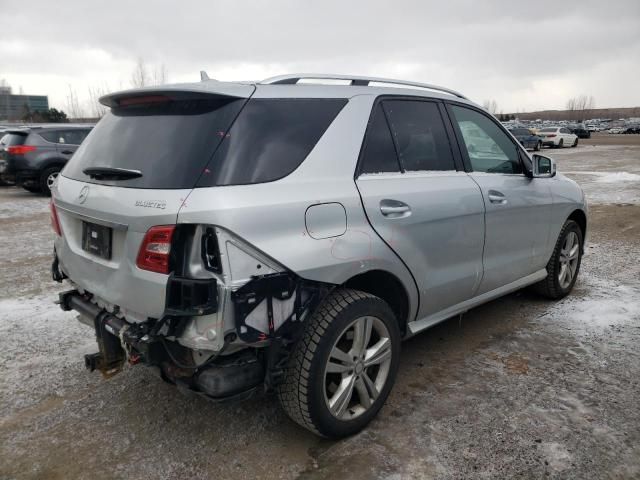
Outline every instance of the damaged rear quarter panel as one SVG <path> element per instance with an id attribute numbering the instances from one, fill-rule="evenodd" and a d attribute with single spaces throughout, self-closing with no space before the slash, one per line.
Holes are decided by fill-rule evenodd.
<path id="1" fill-rule="evenodd" d="M 304 279 L 339 285 L 358 274 L 377 269 L 391 272 L 403 283 L 410 299 L 409 318 L 413 318 L 417 307 L 418 297 L 411 274 L 398 258 L 371 228 L 365 215 L 353 176 L 374 96 L 364 95 L 351 98 L 303 163 L 287 177 L 273 182 L 259 184 L 197 188 L 192 191 L 179 211 L 178 223 L 210 224 L 223 227 Z M 315 239 L 310 236 L 305 225 L 305 213 L 312 204 L 341 203 L 346 213 L 347 225 L 345 234 L 336 237 Z"/>

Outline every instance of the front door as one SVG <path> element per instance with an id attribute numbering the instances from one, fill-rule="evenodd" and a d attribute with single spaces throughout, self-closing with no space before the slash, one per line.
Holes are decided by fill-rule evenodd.
<path id="1" fill-rule="evenodd" d="M 481 189 L 486 210 L 486 230 L 483 263 L 484 275 L 477 294 L 482 294 L 510 283 L 544 268 L 548 259 L 544 257 L 548 238 L 552 203 L 552 197 L 547 180 L 527 177 L 524 162 L 529 160 L 526 154 L 493 119 L 478 110 L 458 105 L 451 105 L 449 109 L 456 131 L 461 138 L 460 145 L 470 170 L 469 175 Z"/>

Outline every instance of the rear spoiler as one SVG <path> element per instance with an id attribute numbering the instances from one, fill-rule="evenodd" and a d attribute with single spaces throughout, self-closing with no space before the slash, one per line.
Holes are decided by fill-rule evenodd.
<path id="1" fill-rule="evenodd" d="M 178 84 L 138 88 L 117 92 L 103 96 L 99 100 L 101 104 L 111 108 L 119 106 L 119 102 L 124 99 L 131 99 L 139 97 L 158 96 L 165 96 L 171 98 L 195 98 L 209 95 L 214 96 L 223 96 L 235 98 L 249 98 L 254 92 L 256 87 L 252 84 L 212 81 L 198 83 Z"/>

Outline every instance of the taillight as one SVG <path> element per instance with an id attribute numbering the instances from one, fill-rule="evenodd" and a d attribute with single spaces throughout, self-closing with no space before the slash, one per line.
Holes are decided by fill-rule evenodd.
<path id="1" fill-rule="evenodd" d="M 56 235 L 61 237 L 62 233 L 57 212 L 55 205 L 51 199 L 50 204 L 50 219 L 52 228 L 56 234 Z"/>
<path id="2" fill-rule="evenodd" d="M 7 147 L 7 153 L 13 155 L 23 155 L 27 153 L 35 151 L 37 149 L 35 146 L 27 145 L 13 145 L 15 146 L 11 146 Z"/>
<path id="3" fill-rule="evenodd" d="M 556 134 L 547 134 L 546 136 L 550 138 L 556 137 Z"/>
<path id="4" fill-rule="evenodd" d="M 159 273 L 169 274 L 169 270 L 171 243 L 175 229 L 175 225 L 168 225 L 166 226 L 155 226 L 150 228 L 147 232 L 141 245 L 137 259 L 136 264 L 140 269 L 152 271 Z"/>

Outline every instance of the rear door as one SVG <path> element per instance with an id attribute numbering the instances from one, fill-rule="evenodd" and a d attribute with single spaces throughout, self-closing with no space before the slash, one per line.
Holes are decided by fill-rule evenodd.
<path id="1" fill-rule="evenodd" d="M 178 211 L 192 189 L 254 87 L 234 86 L 232 92 L 137 92 L 115 95 L 107 99 L 112 108 L 91 132 L 61 172 L 53 196 L 63 235 L 56 239 L 56 249 L 63 269 L 75 283 L 109 303 L 117 305 L 133 320 L 160 316 L 163 310 L 167 275 L 137 268 L 136 261 L 142 240 L 150 227 L 175 224 Z M 113 172 L 123 169 L 136 174 L 96 174 L 96 169 Z"/>
<path id="2" fill-rule="evenodd" d="M 470 171 L 469 175 L 481 189 L 486 211 L 486 229 L 484 249 L 484 274 L 478 294 L 490 291 L 510 283 L 544 268 L 548 259 L 544 257 L 548 240 L 552 200 L 549 184 L 542 179 L 528 178 L 524 170 L 530 168 L 528 157 L 493 119 L 480 110 L 460 105 L 449 105 L 449 111 L 457 133 L 464 158 Z"/>
<path id="3" fill-rule="evenodd" d="M 423 318 L 472 297 L 478 287 L 482 273 L 482 250 L 484 238 L 484 206 L 479 188 L 462 169 L 458 152 L 451 148 L 450 135 L 442 118 L 441 106 L 438 102 L 415 99 L 386 98 L 378 102 L 374 108 L 362 150 L 356 182 L 369 221 L 379 235 L 410 269 L 419 288 L 420 298 L 419 318 Z"/>

